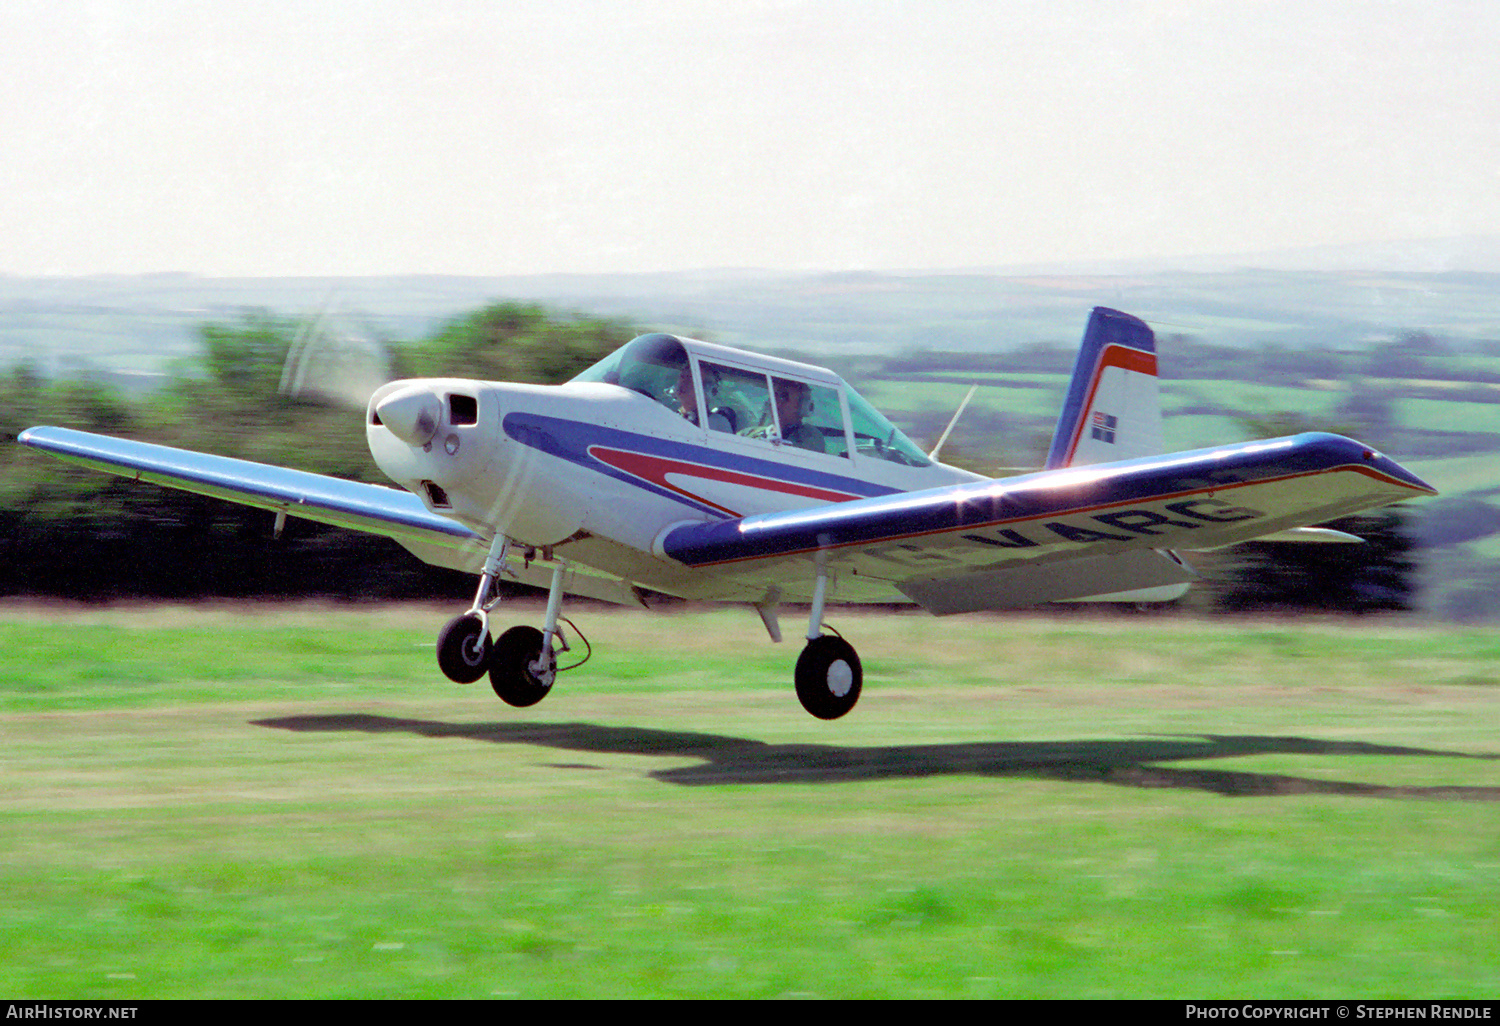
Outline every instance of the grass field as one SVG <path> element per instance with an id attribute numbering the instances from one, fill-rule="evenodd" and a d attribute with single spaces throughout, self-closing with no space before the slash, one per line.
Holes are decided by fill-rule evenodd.
<path id="1" fill-rule="evenodd" d="M 1496 998 L 1500 982 L 1500 636 L 1376 620 L 1199 621 L 1175 618 L 839 616 L 834 622 L 862 651 L 866 696 L 849 717 L 829 724 L 805 716 L 789 689 L 795 645 L 771 645 L 745 610 L 648 615 L 579 609 L 597 654 L 539 706 L 503 707 L 483 683 L 465 687 L 438 680 L 430 641 L 447 608 L 0 607 L 3 841 L 0 845 L 0 992 L 24 998 L 640 996 Z M 523 604 L 506 621 L 538 618 Z"/>

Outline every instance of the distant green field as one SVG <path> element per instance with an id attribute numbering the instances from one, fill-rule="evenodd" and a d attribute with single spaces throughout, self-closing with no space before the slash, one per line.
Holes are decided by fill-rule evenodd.
<path id="1" fill-rule="evenodd" d="M 913 372 L 906 380 L 927 382 L 939 378 L 942 383 L 954 383 L 960 378 L 965 389 L 971 384 L 999 387 L 1033 388 L 1052 389 L 1061 397 L 1068 384 L 1068 376 L 1063 374 L 1029 373 L 1025 374 L 996 371 L 985 372 L 965 371 L 944 372 L 940 371 Z"/>
<path id="2" fill-rule="evenodd" d="M 1480 374 L 1487 375 L 1500 375 L 1500 356 L 1467 353 L 1433 358 L 1436 364 L 1455 374 L 1467 376 Z"/>
<path id="3" fill-rule="evenodd" d="M 1164 447 L 1170 451 L 1180 451 L 1244 441 L 1246 437 L 1245 428 L 1239 419 L 1230 416 L 1192 415 L 1178 415 L 1166 418 L 1163 425 Z"/>
<path id="4" fill-rule="evenodd" d="M 970 387 L 962 384 L 926 381 L 898 381 L 880 380 L 863 384 L 859 390 L 874 405 L 892 416 L 934 408 L 950 414 L 958 409 Z M 1046 388 L 982 386 L 975 392 L 970 409 L 989 409 L 1021 417 L 1033 417 L 1047 421 L 1049 427 L 1056 418 L 1064 397 L 1064 386 L 1054 392 Z"/>
<path id="5" fill-rule="evenodd" d="M 430 641 L 447 608 L 0 607 L 0 728 L 6 736 L 0 855 L 0 991 L 30 998 L 273 997 L 906 997 L 1483 998 L 1500 992 L 1500 805 L 1500 637 L 1379 620 L 1199 621 L 1175 618 L 836 616 L 866 661 L 866 696 L 849 717 L 827 724 L 803 714 L 787 683 L 796 648 L 771 645 L 748 610 L 662 614 L 575 611 L 597 654 L 540 705 L 521 711 L 436 677 Z M 538 608 L 509 606 L 507 619 L 535 620 Z"/>
<path id="6" fill-rule="evenodd" d="M 1170 416 L 1176 399 L 1176 405 L 1210 403 L 1221 408 L 1228 414 L 1260 416 L 1276 412 L 1291 412 L 1310 417 L 1327 416 L 1342 397 L 1340 393 L 1313 389 L 1269 385 L 1240 381 L 1191 380 L 1162 383 L 1163 409 Z"/>
<path id="7" fill-rule="evenodd" d="M 1264 416 L 1271 413 L 1290 412 L 1314 419 L 1331 417 L 1342 396 L 1338 392 L 1230 381 L 1174 381 L 1162 383 L 1162 406 L 1169 424 L 1182 408 L 1209 405 L 1223 410 L 1226 417 Z M 1061 376 L 1030 375 L 1018 376 L 1027 380 L 1055 377 L 1055 381 L 1014 381 L 1011 376 L 987 375 L 978 381 L 981 386 L 972 400 L 974 408 L 987 408 L 1017 416 L 1035 418 L 1049 429 L 1063 403 L 1067 381 Z M 920 376 L 912 379 L 871 381 L 862 384 L 860 391 L 881 409 L 898 414 L 933 408 L 955 411 L 969 389 L 967 384 L 933 381 Z M 1219 441 L 1242 440 L 1243 429 Z M 1500 415 L 1500 404 L 1492 408 Z"/>
<path id="8" fill-rule="evenodd" d="M 1399 399 L 1394 401 L 1393 406 L 1401 423 L 1411 426 L 1440 430 L 1495 433 L 1500 434 L 1500 404 L 1417 399 Z"/>
<path id="9" fill-rule="evenodd" d="M 1407 465 L 1445 495 L 1454 495 L 1472 491 L 1487 492 L 1500 491 L 1500 450 L 1493 454 L 1459 457 L 1448 459 L 1410 461 Z"/>

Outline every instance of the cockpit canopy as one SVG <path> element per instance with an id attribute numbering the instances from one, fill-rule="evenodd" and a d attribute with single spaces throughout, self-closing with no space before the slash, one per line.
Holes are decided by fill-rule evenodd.
<path id="1" fill-rule="evenodd" d="M 575 377 L 573 381 L 598 381 L 630 388 L 667 405 L 676 407 L 672 399 L 678 377 L 683 369 L 689 366 L 689 358 L 685 346 L 676 336 L 660 333 L 640 335 Z"/>
<path id="2" fill-rule="evenodd" d="M 573 381 L 602 382 L 632 389 L 712 432 L 720 432 L 840 457 L 876 458 L 908 466 L 929 466 L 929 457 L 837 375 L 825 369 L 661 333 L 651 333 L 635 339 L 575 377 Z"/>

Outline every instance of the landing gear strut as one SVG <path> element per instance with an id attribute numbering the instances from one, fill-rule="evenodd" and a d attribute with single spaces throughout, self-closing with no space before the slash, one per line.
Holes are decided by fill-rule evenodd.
<path id="1" fill-rule="evenodd" d="M 517 626 L 505 631 L 495 642 L 489 669 L 492 687 L 498 697 L 512 706 L 523 707 L 536 704 L 549 693 L 557 675 L 557 648 L 553 646 L 555 639 L 565 651 L 566 646 L 557 627 L 562 597 L 563 566 L 559 565 L 553 572 L 544 627 L 541 631 L 529 626 Z"/>
<path id="2" fill-rule="evenodd" d="M 794 673 L 795 689 L 800 702 L 811 715 L 826 720 L 836 719 L 848 713 L 858 701 L 862 687 L 862 666 L 854 648 L 841 637 L 823 634 L 823 616 L 827 587 L 826 565 L 820 552 L 817 562 L 817 575 L 807 634 L 808 643 L 799 657 Z"/>
<path id="3" fill-rule="evenodd" d="M 502 569 L 510 541 L 497 534 L 489 550 L 473 605 L 469 611 L 451 620 L 440 632 L 437 644 L 438 665 L 448 678 L 459 683 L 473 683 L 488 671 L 494 693 L 511 706 L 523 707 L 536 704 L 549 693 L 558 673 L 557 654 L 569 648 L 558 627 L 563 593 L 564 566 L 560 564 L 553 571 L 544 629 L 525 626 L 512 627 L 491 642 L 489 613 L 498 600 L 493 589 Z"/>
<path id="4" fill-rule="evenodd" d="M 465 684 L 477 681 L 490 665 L 492 647 L 489 631 L 489 611 L 496 602 L 493 593 L 509 547 L 509 539 L 498 533 L 492 542 L 484 565 L 476 595 L 469 611 L 449 621 L 438 634 L 437 657 L 440 669 L 452 681 Z"/>

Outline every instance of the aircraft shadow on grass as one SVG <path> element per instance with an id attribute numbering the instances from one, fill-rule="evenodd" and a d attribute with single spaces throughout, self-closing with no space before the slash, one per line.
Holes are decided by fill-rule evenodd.
<path id="1" fill-rule="evenodd" d="M 681 785 L 828 783 L 952 775 L 1032 778 L 1150 788 L 1185 788 L 1236 797 L 1324 794 L 1384 798 L 1500 801 L 1500 787 L 1386 785 L 1247 771 L 1182 767 L 1162 764 L 1267 755 L 1434 757 L 1493 760 L 1500 755 L 1463 753 L 1361 742 L 1289 737 L 1214 735 L 1116 740 L 967 742 L 953 744 L 863 747 L 811 744 L 774 744 L 723 735 L 574 723 L 454 723 L 363 714 L 293 716 L 252 721 L 254 725 L 303 732 L 402 733 L 434 738 L 531 745 L 560 751 L 699 759 L 698 765 L 650 771 L 655 780 Z M 559 767 L 589 768 L 570 762 Z"/>

